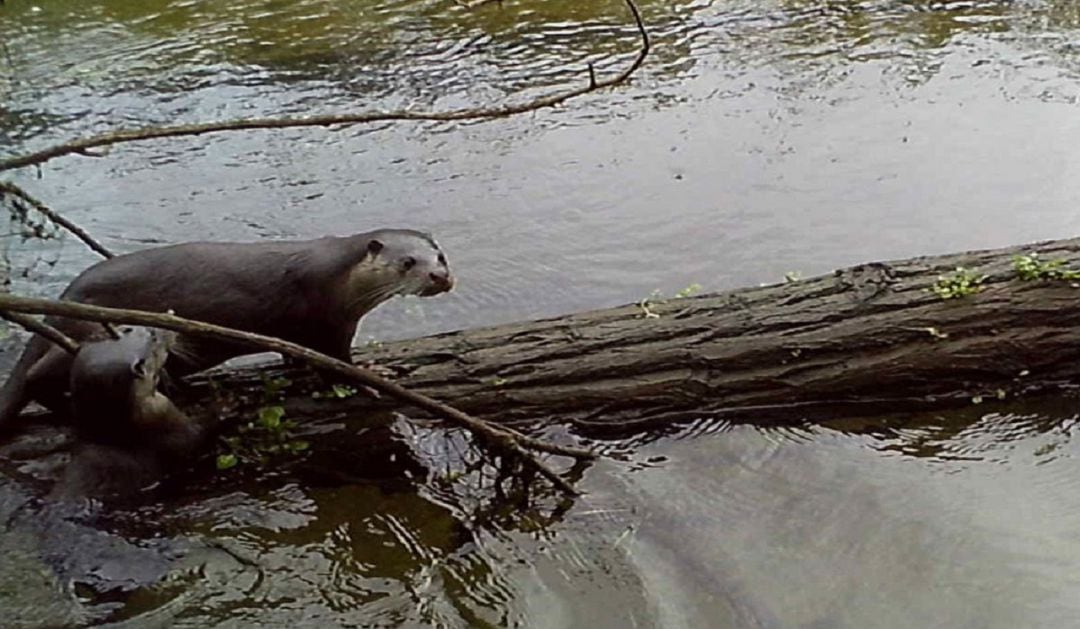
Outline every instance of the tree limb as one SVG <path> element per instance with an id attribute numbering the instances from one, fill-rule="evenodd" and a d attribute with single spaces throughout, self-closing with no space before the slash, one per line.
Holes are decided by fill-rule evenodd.
<path id="1" fill-rule="evenodd" d="M 468 108 L 439 112 L 418 112 L 404 111 L 322 115 L 297 118 L 254 118 L 194 124 L 124 130 L 101 134 L 52 146 L 36 152 L 0 161 L 0 172 L 45 162 L 58 157 L 71 154 L 89 154 L 88 150 L 122 143 L 169 137 L 182 137 L 229 131 L 322 126 L 341 126 L 389 121 L 427 120 L 432 121 L 488 120 L 555 106 L 593 91 L 619 84 L 627 80 L 642 64 L 650 49 L 650 41 L 639 10 L 633 0 L 624 0 L 633 18 L 641 39 L 641 48 L 631 65 L 617 75 L 603 80 L 596 80 L 591 68 L 588 83 L 584 86 L 536 98 L 526 102 L 485 108 Z"/>
<path id="2" fill-rule="evenodd" d="M 340 374 L 352 380 L 444 418 L 472 432 L 487 443 L 505 450 L 519 458 L 525 465 L 534 469 L 566 493 L 579 493 L 557 473 L 526 450 L 534 450 L 584 460 L 594 460 L 598 455 L 588 450 L 557 445 L 534 439 L 509 428 L 495 426 L 428 397 L 404 388 L 367 370 L 284 340 L 182 318 L 175 315 L 95 306 L 72 302 L 23 297 L 9 294 L 0 294 L 0 311 L 32 313 L 67 317 L 91 321 L 149 326 L 233 342 L 238 342 L 295 358 L 316 367 Z"/>
<path id="3" fill-rule="evenodd" d="M 40 335 L 69 353 L 74 354 L 78 352 L 79 344 L 59 330 L 35 318 L 20 313 L 0 311 L 0 317 L 20 326 L 29 331 Z"/>
<path id="4" fill-rule="evenodd" d="M 112 253 L 91 236 L 86 231 L 40 201 L 18 186 L 10 182 L 0 181 L 0 196 L 6 194 L 11 195 L 28 203 L 36 210 L 54 223 L 69 231 L 94 251 L 106 258 L 115 257 Z"/>

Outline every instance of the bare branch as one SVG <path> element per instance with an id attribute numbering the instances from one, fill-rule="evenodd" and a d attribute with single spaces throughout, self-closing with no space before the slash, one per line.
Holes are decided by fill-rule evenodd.
<path id="1" fill-rule="evenodd" d="M 88 149 L 157 138 L 196 136 L 209 133 L 255 129 L 271 129 L 322 126 L 342 126 L 389 121 L 449 121 L 494 119 L 555 106 L 593 91 L 619 84 L 627 80 L 643 63 L 650 49 L 650 41 L 639 10 L 633 0 L 624 0 L 632 15 L 641 38 L 641 48 L 631 65 L 617 75 L 601 81 L 590 75 L 589 83 L 585 86 L 536 98 L 526 102 L 485 108 L 469 108 L 440 112 L 422 112 L 404 111 L 312 116 L 299 118 L 258 118 L 116 131 L 55 145 L 33 153 L 0 161 L 0 171 L 43 163 L 54 158 L 71 154 L 87 154 Z"/>
<path id="2" fill-rule="evenodd" d="M 0 311 L 43 314 L 93 321 L 155 327 L 222 340 L 241 343 L 269 351 L 275 351 L 323 369 L 340 374 L 363 385 L 446 419 L 470 431 L 489 444 L 509 452 L 564 491 L 573 494 L 579 493 L 557 473 L 530 453 L 526 449 L 586 460 L 598 458 L 595 453 L 588 450 L 552 444 L 525 436 L 518 432 L 475 418 L 456 409 L 385 379 L 366 369 L 327 356 L 294 343 L 267 336 L 249 333 L 167 314 L 94 306 L 80 303 L 23 297 L 10 294 L 0 294 Z"/>
<path id="3" fill-rule="evenodd" d="M 17 185 L 10 182 L 0 181 L 0 195 L 9 194 L 26 202 L 54 223 L 66 229 L 78 238 L 93 250 L 106 258 L 110 258 L 114 256 L 111 252 L 92 237 L 83 229 L 44 204 Z"/>
<path id="4" fill-rule="evenodd" d="M 59 330 L 35 318 L 20 313 L 0 311 L 0 317 L 18 325 L 29 331 L 40 335 L 69 353 L 74 354 L 79 351 L 79 344 Z"/>
<path id="5" fill-rule="evenodd" d="M 461 0 L 454 0 L 456 4 L 470 10 L 478 8 L 488 4 L 497 3 L 501 5 L 504 0 L 473 0 L 469 1 Z"/>

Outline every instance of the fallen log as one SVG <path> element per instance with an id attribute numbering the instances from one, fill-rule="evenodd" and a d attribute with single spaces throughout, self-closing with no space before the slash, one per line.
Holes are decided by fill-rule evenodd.
<path id="1" fill-rule="evenodd" d="M 625 306 L 536 321 L 451 333 L 368 348 L 354 356 L 360 362 L 372 360 L 397 374 L 396 383 L 487 421 L 571 427 L 584 436 L 638 435 L 650 438 L 671 427 L 702 418 L 766 425 L 857 417 L 857 429 L 877 431 L 892 425 L 897 411 L 967 405 L 981 398 L 990 402 L 1058 389 L 1080 378 L 1080 290 L 1063 266 L 1080 267 L 1080 238 L 1002 249 L 860 265 L 811 279 L 709 295 Z M 290 381 L 282 402 L 286 416 L 302 425 L 385 425 L 388 410 L 402 410 L 411 418 L 424 417 L 424 411 L 384 397 L 312 398 L 325 385 L 307 369 L 274 362 L 255 367 L 216 370 L 193 378 L 172 395 L 177 404 L 200 422 L 241 424 L 251 421 L 267 402 L 267 381 L 284 377 Z M 0 446 L 0 472 L 44 480 L 54 479 L 72 442 L 64 427 L 28 421 L 20 438 Z M 971 295 L 946 300 L 932 290 L 939 277 L 963 266 L 971 277 L 985 276 Z M 1055 278 L 1025 282 L 1014 267 L 1014 257 L 1037 253 L 1042 261 L 1061 260 Z M 347 451 L 362 447 L 371 439 L 350 440 Z"/>
<path id="2" fill-rule="evenodd" d="M 884 414 L 905 408 L 932 407 L 1019 395 L 1077 381 L 1080 371 L 1080 291 L 1069 276 L 1023 281 L 1014 267 L 1014 256 L 1033 254 L 1080 268 L 1080 238 L 991 250 L 859 265 L 810 279 L 721 293 L 606 309 L 543 320 L 450 333 L 365 349 L 354 357 L 394 370 L 403 386 L 491 421 L 546 420 L 573 424 L 583 430 L 643 430 L 694 418 L 768 414 L 769 418 L 823 416 L 854 408 L 861 414 Z M 273 366 L 222 372 L 197 379 L 179 401 L 206 398 L 209 387 L 255 400 L 265 378 L 284 376 L 293 381 L 288 402 L 290 416 L 302 420 L 385 408 L 388 402 L 359 396 L 330 403 L 310 400 L 317 383 L 302 370 Z M 960 266 L 978 279 L 974 294 L 945 300 L 933 289 L 941 276 L 949 276 Z"/>

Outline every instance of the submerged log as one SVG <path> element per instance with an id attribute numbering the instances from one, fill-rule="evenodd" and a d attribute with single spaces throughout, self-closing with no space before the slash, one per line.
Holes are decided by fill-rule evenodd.
<path id="1" fill-rule="evenodd" d="M 911 407 L 931 407 L 1018 395 L 1080 379 L 1080 288 L 1068 279 L 1021 280 L 1014 268 L 1014 256 L 1037 253 L 1040 259 L 1080 268 L 1080 238 L 993 250 L 864 264 L 805 280 L 715 294 L 613 308 L 537 321 L 464 331 L 387 344 L 356 354 L 358 361 L 373 361 L 396 372 L 400 384 L 492 421 L 547 420 L 572 423 L 583 429 L 643 429 L 701 417 L 726 417 L 769 410 L 770 416 L 828 414 L 847 408 L 880 414 Z M 285 376 L 293 381 L 287 404 L 291 418 L 308 419 L 366 411 L 390 404 L 363 396 L 330 402 L 310 400 L 317 384 L 305 371 L 277 366 L 227 371 L 199 379 L 177 402 L 195 402 L 212 390 L 241 392 L 237 399 L 257 400 L 265 377 Z M 959 266 L 982 279 L 976 294 L 945 300 L 932 289 L 940 276 L 951 276 Z"/>

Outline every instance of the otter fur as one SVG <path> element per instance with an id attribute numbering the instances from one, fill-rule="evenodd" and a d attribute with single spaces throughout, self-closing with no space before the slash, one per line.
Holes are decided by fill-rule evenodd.
<path id="1" fill-rule="evenodd" d="M 123 446 L 141 445 L 151 440 L 161 442 L 167 449 L 183 452 L 193 450 L 198 437 L 189 420 L 159 389 L 165 363 L 176 340 L 176 332 L 142 327 L 123 328 L 120 338 L 84 343 L 74 357 L 69 372 L 69 386 L 72 416 L 76 432 L 80 439 Z"/>
<path id="2" fill-rule="evenodd" d="M 159 389 L 163 367 L 176 338 L 175 333 L 163 330 L 136 327 L 124 329 L 120 338 L 82 343 L 69 369 L 72 414 L 78 445 L 62 476 L 50 494 L 54 500 L 127 497 L 158 482 L 170 472 L 185 466 L 202 447 L 210 433 L 210 427 L 197 424 L 181 411 Z"/>
<path id="3" fill-rule="evenodd" d="M 339 359 L 350 361 L 351 344 L 360 319 L 379 304 L 396 295 L 433 296 L 450 290 L 455 282 L 442 250 L 430 235 L 413 230 L 385 229 L 343 237 L 328 237 L 311 240 L 246 243 L 193 242 L 143 250 L 105 260 L 83 271 L 63 292 L 60 299 L 95 305 L 158 312 L 172 311 L 179 316 L 291 341 Z M 65 411 L 71 356 L 36 335 L 29 342 L 0 393 L 0 431 L 10 426 L 28 402 L 35 400 L 54 410 Z M 253 350 L 246 346 L 180 334 L 169 355 L 168 372 L 175 377 L 202 370 Z M 100 324 L 52 316 L 45 320 L 79 342 L 102 337 Z"/>

